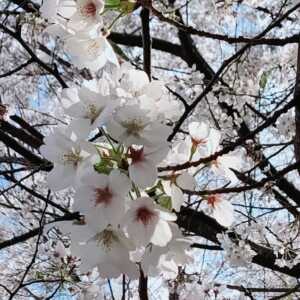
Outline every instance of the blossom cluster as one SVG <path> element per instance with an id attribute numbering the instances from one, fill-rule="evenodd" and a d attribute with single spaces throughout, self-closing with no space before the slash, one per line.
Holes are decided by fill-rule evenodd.
<path id="1" fill-rule="evenodd" d="M 74 64 L 81 68 L 88 68 L 95 72 L 109 61 L 116 66 L 109 72 L 103 71 L 101 79 L 97 82 L 84 82 L 82 86 L 64 89 L 61 96 L 61 102 L 65 113 L 71 120 L 70 125 L 56 128 L 44 141 L 41 152 L 44 157 L 53 163 L 53 168 L 47 178 L 48 186 L 55 192 L 71 187 L 75 190 L 73 210 L 81 212 L 82 218 L 73 224 L 67 222 L 61 226 L 63 232 L 70 234 L 72 244 L 71 249 L 73 253 L 81 258 L 81 268 L 83 272 L 98 267 L 101 277 L 116 278 L 123 274 L 132 279 L 137 278 L 141 271 L 148 276 L 164 273 L 171 277 L 177 274 L 178 267 L 191 262 L 190 245 L 192 241 L 183 236 L 176 223 L 176 214 L 185 201 L 184 190 L 196 190 L 197 184 L 196 176 L 202 165 L 178 172 L 174 171 L 165 171 L 158 174 L 158 167 L 170 166 L 198 160 L 202 157 L 210 156 L 221 149 L 221 133 L 204 122 L 191 122 L 184 140 L 168 143 L 172 128 L 169 124 L 180 108 L 170 100 L 164 90 L 164 84 L 158 80 L 150 81 L 146 73 L 135 69 L 126 63 L 119 64 L 118 60 L 106 38 L 108 32 L 105 27 L 101 16 L 105 9 L 104 3 L 99 0 L 55 1 L 45 1 L 40 12 L 52 23 L 46 31 L 61 38 Z M 241 153 L 237 151 L 228 154 L 220 155 L 213 161 L 207 165 L 215 174 L 235 183 L 237 179 L 233 170 L 241 167 Z M 213 210 L 213 215 L 220 224 L 229 228 L 233 221 L 233 209 L 230 203 L 224 199 L 215 195 L 205 199 Z"/>
<path id="2" fill-rule="evenodd" d="M 105 27 L 102 15 L 105 13 L 105 3 L 101 0 L 55 0 L 45 0 L 40 10 L 42 16 L 47 19 L 50 24 L 45 31 L 52 36 L 56 37 L 63 41 L 65 49 L 70 56 L 73 64 L 79 68 L 87 68 L 93 71 L 97 71 L 108 62 L 118 66 L 118 60 L 110 44 L 106 38 L 109 33 L 109 26 Z"/>
<path id="3" fill-rule="evenodd" d="M 244 240 L 240 240 L 237 242 L 232 241 L 228 235 L 224 234 L 218 234 L 217 237 L 221 245 L 225 252 L 225 257 L 226 261 L 228 261 L 230 265 L 237 267 L 246 267 L 252 260 L 252 259 L 256 254 L 251 248 L 249 244 L 245 241 Z"/>
<path id="4" fill-rule="evenodd" d="M 172 211 L 179 211 L 184 202 L 184 190 L 194 190 L 197 184 L 192 170 L 179 173 L 165 172 L 162 176 L 158 176 L 157 167 L 180 161 L 179 156 L 186 162 L 200 155 L 202 150 L 207 155 L 214 140 L 209 135 L 215 136 L 217 132 L 213 129 L 209 130 L 204 123 L 192 123 L 187 140 L 170 148 L 167 139 L 171 130 L 165 123 L 170 112 L 163 109 L 173 104 L 164 93 L 162 83 L 158 81 L 150 82 L 145 72 L 134 69 L 127 64 L 123 64 L 113 75 L 104 76 L 97 85 L 88 83 L 79 88 L 68 88 L 62 92 L 62 102 L 66 115 L 72 118 L 69 126 L 56 128 L 53 133 L 45 138 L 45 144 L 40 148 L 43 156 L 53 162 L 54 166 L 47 179 L 48 185 L 54 192 L 70 187 L 75 189 L 73 210 L 82 212 L 84 219 L 78 224 L 64 224 L 63 229 L 66 233 L 71 233 L 72 252 L 81 257 L 83 271 L 98 266 L 101 275 L 105 277 L 117 277 L 121 274 L 126 274 L 132 278 L 137 278 L 140 267 L 145 274 L 158 274 L 164 270 L 173 271 L 176 275 L 177 267 L 191 261 L 189 250 L 190 240 L 184 238 L 175 222 L 177 217 Z M 212 201 L 211 197 L 207 200 L 215 209 L 215 218 L 225 226 L 230 226 L 233 220 L 233 211 L 229 203 L 221 200 Z M 221 209 L 218 214 L 218 203 L 227 203 Z M 227 206 L 229 213 L 225 214 Z M 216 170 L 221 166 L 215 165 Z"/>
<path id="5" fill-rule="evenodd" d="M 157 166 L 166 156 L 170 148 L 166 140 L 171 131 L 163 122 L 166 116 L 162 113 L 157 115 L 157 108 L 168 105 L 169 100 L 162 96 L 162 85 L 158 82 L 151 82 L 143 71 L 134 70 L 125 64 L 113 76 L 114 80 L 106 80 L 109 94 L 87 87 L 64 89 L 62 96 L 62 101 L 66 114 L 73 118 L 69 126 L 55 129 L 45 140 L 45 145 L 41 147 L 41 152 L 45 157 L 53 162 L 54 166 L 47 179 L 49 187 L 55 192 L 71 186 L 75 189 L 73 210 L 81 212 L 84 216 L 82 223 L 71 226 L 64 224 L 64 232 L 71 232 L 72 252 L 81 257 L 82 262 L 81 266 L 87 270 L 97 266 L 102 277 L 117 277 L 123 273 L 134 279 L 139 275 L 138 265 L 145 274 L 158 272 L 156 268 L 164 268 L 167 261 L 175 273 L 178 266 L 192 259 L 188 254 L 189 241 L 183 237 L 175 222 L 177 216 L 159 205 L 159 195 L 151 196 L 151 188 L 155 187 L 158 177 Z M 97 133 L 101 135 L 95 143 L 88 140 Z M 150 93 L 153 88 L 156 92 Z"/>

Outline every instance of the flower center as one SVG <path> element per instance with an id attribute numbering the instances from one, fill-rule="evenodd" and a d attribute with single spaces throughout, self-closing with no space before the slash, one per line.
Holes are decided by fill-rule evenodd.
<path id="1" fill-rule="evenodd" d="M 139 149 L 136 149 L 132 147 L 129 148 L 130 153 L 129 156 L 132 160 L 133 165 L 135 163 L 136 163 L 140 162 L 144 160 L 144 151 L 143 147 Z"/>
<path id="2" fill-rule="evenodd" d="M 128 135 L 139 136 L 141 131 L 143 130 L 145 126 L 141 120 L 133 119 L 134 120 L 126 121 L 122 122 L 121 125 L 126 128 L 127 133 Z"/>
<path id="3" fill-rule="evenodd" d="M 92 125 L 96 120 L 100 114 L 101 114 L 102 110 L 101 108 L 97 108 L 96 105 L 92 104 L 89 104 L 87 108 L 87 112 L 86 117 L 90 120 L 91 124 Z"/>
<path id="4" fill-rule="evenodd" d="M 197 147 L 197 146 L 201 145 L 205 145 L 207 142 L 207 140 L 205 139 L 197 139 L 191 138 L 193 146 Z"/>
<path id="5" fill-rule="evenodd" d="M 100 51 L 101 49 L 102 51 L 102 46 L 98 40 L 90 40 L 88 46 L 87 51 L 89 55 L 94 56 L 98 56 L 98 55 Z"/>
<path id="6" fill-rule="evenodd" d="M 96 14 L 97 9 L 95 4 L 92 2 L 90 2 L 88 3 L 82 7 L 81 8 L 80 10 L 82 15 L 86 17 L 94 17 Z"/>
<path id="7" fill-rule="evenodd" d="M 99 245 L 100 243 L 107 251 L 111 250 L 112 247 L 114 243 L 118 243 L 119 242 L 119 238 L 115 232 L 113 230 L 109 229 L 106 229 L 96 235 L 95 237 Z"/>
<path id="8" fill-rule="evenodd" d="M 95 206 L 99 205 L 100 204 L 105 204 L 103 205 L 108 206 L 111 202 L 112 198 L 112 194 L 108 187 L 103 188 L 105 189 L 97 188 L 95 190 Z"/>
<path id="9" fill-rule="evenodd" d="M 220 196 L 216 195 L 211 195 L 207 197 L 207 201 L 208 205 L 210 205 L 214 208 L 216 203 L 220 201 Z"/>
<path id="10" fill-rule="evenodd" d="M 68 164 L 73 164 L 75 168 L 76 167 L 77 167 L 80 161 L 82 161 L 82 156 L 80 154 L 80 150 L 71 150 L 68 152 L 63 154 L 63 161 Z"/>
<path id="11" fill-rule="evenodd" d="M 220 166 L 218 159 L 214 160 L 210 163 L 217 168 L 221 167 Z"/>
<path id="12" fill-rule="evenodd" d="M 155 217 L 156 213 L 145 206 L 141 207 L 136 211 L 136 221 L 141 222 L 146 226 L 152 221 L 153 217 Z"/>

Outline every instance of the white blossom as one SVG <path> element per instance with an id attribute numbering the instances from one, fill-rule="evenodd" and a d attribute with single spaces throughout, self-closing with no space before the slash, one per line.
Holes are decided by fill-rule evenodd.
<path id="1" fill-rule="evenodd" d="M 77 138 L 72 139 L 72 129 L 70 134 L 63 134 L 62 129 L 56 129 L 53 133 L 46 137 L 44 141 L 45 145 L 40 148 L 42 155 L 54 164 L 53 168 L 47 178 L 47 182 L 50 188 L 56 191 L 78 184 L 82 175 L 86 169 L 91 166 L 94 159 L 94 155 L 96 155 L 96 149 L 92 144 Z"/>
<path id="2" fill-rule="evenodd" d="M 130 240 L 123 234 L 123 232 L 117 229 L 113 229 L 109 226 L 103 230 L 97 231 L 87 225 L 72 225 L 68 223 L 66 224 L 62 224 L 60 225 L 65 234 L 70 234 L 72 243 L 71 250 L 73 254 L 81 258 L 81 263 L 80 267 L 83 272 L 90 270 L 97 266 L 100 274 L 102 277 L 115 278 L 119 277 L 123 273 L 133 279 L 139 275 L 137 267 L 129 258 L 129 252 L 134 250 L 134 246 Z"/>
<path id="3" fill-rule="evenodd" d="M 217 237 L 221 244 L 221 247 L 224 249 L 226 262 L 227 260 L 230 265 L 231 265 L 235 267 L 241 267 L 239 266 L 246 267 L 252 260 L 252 259 L 256 254 L 251 248 L 249 244 L 242 240 L 240 240 L 236 242 L 232 241 L 227 234 L 223 233 L 224 234 L 218 234 Z"/>
<path id="4" fill-rule="evenodd" d="M 151 187 L 155 182 L 158 176 L 157 167 L 158 163 L 162 161 L 162 160 L 166 155 L 168 151 L 168 146 L 166 143 L 153 148 L 145 147 L 137 147 L 131 146 L 129 149 L 129 155 L 131 162 L 128 171 L 129 171 L 129 175 L 132 181 L 139 187 L 143 189 L 147 187 Z"/>
<path id="5" fill-rule="evenodd" d="M 180 211 L 180 207 L 183 205 L 184 201 L 184 195 L 181 189 L 193 191 L 195 189 L 196 183 L 196 182 L 193 176 L 187 172 L 183 173 L 178 175 L 171 175 L 171 180 L 167 181 L 162 181 L 162 183 L 165 193 L 171 197 L 172 208 L 176 211 Z"/>
<path id="6" fill-rule="evenodd" d="M 106 96 L 91 90 L 84 86 L 79 89 L 70 89 L 70 88 L 63 90 L 62 96 L 66 114 L 76 119 L 76 127 L 75 131 L 84 132 L 87 136 L 90 131 L 106 124 L 111 117 L 113 112 L 115 108 L 118 104 L 117 100 L 113 99 L 109 96 Z"/>
<path id="7" fill-rule="evenodd" d="M 117 228 L 126 210 L 126 197 L 131 187 L 131 184 L 129 178 L 118 170 L 112 170 L 109 175 L 99 174 L 95 172 L 90 172 L 82 177 L 82 184 L 76 188 L 74 210 L 77 210 L 84 214 L 88 224 L 97 230 L 104 229 L 109 224 Z"/>
<path id="8" fill-rule="evenodd" d="M 165 142 L 170 132 L 169 128 L 165 125 L 161 124 L 157 122 L 153 122 L 148 116 L 148 112 L 144 110 L 140 109 L 139 105 L 128 105 L 122 107 L 117 110 L 113 117 L 111 121 L 107 126 L 108 133 L 115 139 L 126 146 L 137 145 L 141 145 L 150 147 L 154 146 L 158 147 Z"/>
<path id="9" fill-rule="evenodd" d="M 129 209 L 124 217 L 123 225 L 129 237 L 134 241 L 137 246 L 144 246 L 149 243 L 153 243 L 155 245 L 163 247 L 171 240 L 172 234 L 169 222 L 176 220 L 176 216 L 172 214 L 162 210 L 155 204 L 151 198 L 147 197 L 142 197 L 132 201 Z"/>
<path id="10" fill-rule="evenodd" d="M 211 195 L 207 197 L 208 206 L 209 205 L 212 207 L 213 211 L 213 216 L 217 221 L 219 223 L 223 226 L 226 227 L 230 227 L 232 224 L 234 220 L 234 210 L 232 204 L 225 199 L 223 198 L 219 195 Z"/>

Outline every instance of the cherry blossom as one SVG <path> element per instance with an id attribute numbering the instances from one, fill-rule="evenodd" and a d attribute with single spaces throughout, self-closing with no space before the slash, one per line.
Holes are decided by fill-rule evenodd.
<path id="1" fill-rule="evenodd" d="M 67 89 L 63 90 L 62 98 L 63 98 L 65 105 L 65 110 L 66 114 L 76 119 L 76 132 L 87 130 L 86 135 L 92 130 L 102 126 L 110 119 L 115 108 L 118 104 L 118 101 L 113 99 L 109 96 L 105 96 L 100 93 L 95 92 L 84 86 L 77 91 L 77 89 Z"/>
<path id="2" fill-rule="evenodd" d="M 61 241 L 58 241 L 56 245 L 54 250 L 54 254 L 52 254 L 56 257 L 60 258 L 64 258 L 68 253 L 68 252 L 64 245 Z"/>
<path id="3" fill-rule="evenodd" d="M 242 167 L 244 163 L 243 162 L 243 153 L 242 151 L 238 149 L 228 154 L 220 156 L 211 164 L 211 167 L 215 174 L 220 175 L 228 179 L 233 184 L 237 183 L 238 179 L 232 169 L 237 170 L 241 170 Z"/>
<path id="4" fill-rule="evenodd" d="M 129 209 L 126 213 L 124 217 L 123 225 L 125 229 L 128 234 L 129 238 L 133 240 L 137 246 L 144 246 L 150 243 L 162 247 L 166 245 L 172 238 L 172 234 L 169 222 L 176 220 L 176 216 L 159 208 L 153 201 L 150 197 L 140 197 L 132 202 Z"/>
<path id="5" fill-rule="evenodd" d="M 211 168 L 215 174 L 222 176 L 230 180 L 232 184 L 237 183 L 238 180 L 235 174 L 231 169 L 240 170 L 243 165 L 243 150 L 237 149 L 229 153 L 219 156 L 210 164 Z M 208 156 L 215 153 L 221 149 L 219 144 L 221 139 L 221 135 L 220 132 L 214 129 L 211 129 L 208 138 L 206 155 Z"/>
<path id="6" fill-rule="evenodd" d="M 163 93 L 163 83 L 158 80 L 154 80 L 150 82 L 149 78 L 145 72 L 140 70 L 137 70 L 130 65 L 131 64 L 124 63 L 118 72 L 118 75 L 120 83 L 120 88 L 132 97 L 147 96 L 145 97 L 151 98 L 155 100 L 160 98 Z"/>
<path id="7" fill-rule="evenodd" d="M 167 246 L 168 250 L 165 255 L 165 260 L 168 261 L 173 261 L 177 266 L 184 266 L 192 263 L 194 260 L 192 253 L 191 245 L 193 241 L 191 241 L 193 240 L 183 236 L 180 230 L 176 226 L 172 226 L 173 238 L 169 244 Z"/>
<path id="8" fill-rule="evenodd" d="M 74 14 L 76 10 L 76 2 L 72 0 L 44 0 L 42 5 L 40 9 L 40 12 L 42 16 L 50 21 L 53 21 L 60 16 L 67 18 L 71 17 Z"/>
<path id="9" fill-rule="evenodd" d="M 217 237 L 220 242 L 222 247 L 225 251 L 226 259 L 231 265 L 236 266 L 246 266 L 249 264 L 256 253 L 251 249 L 250 245 L 245 242 L 246 241 L 241 240 L 237 243 L 236 243 L 230 239 L 228 235 L 224 234 L 218 234 Z"/>
<path id="10" fill-rule="evenodd" d="M 138 268 L 129 258 L 129 252 L 134 250 L 134 246 L 130 240 L 125 236 L 123 232 L 117 229 L 113 229 L 109 226 L 102 230 L 97 231 L 87 225 L 73 225 L 69 221 L 59 225 L 65 234 L 71 234 L 72 245 L 71 248 L 73 254 L 81 258 L 81 263 L 80 267 L 83 273 L 96 267 L 97 267 L 102 277 L 115 278 L 119 277 L 123 273 L 133 279 L 138 276 Z"/>
<path id="11" fill-rule="evenodd" d="M 71 17 L 69 21 L 69 26 L 75 29 L 75 30 L 79 30 L 87 27 L 96 26 L 100 24 L 98 23 L 102 24 L 102 19 L 100 15 L 103 12 L 105 3 L 101 0 L 77 0 L 76 3 L 76 11 Z"/>
<path id="12" fill-rule="evenodd" d="M 45 145 L 40 148 L 42 155 L 54 164 L 52 171 L 49 174 L 47 178 L 47 182 L 50 188 L 56 191 L 63 189 L 78 183 L 85 170 L 91 165 L 95 154 L 96 156 L 96 149 L 92 144 L 77 138 L 72 139 L 71 134 L 69 136 L 62 133 L 62 128 L 60 129 L 56 129 L 53 133 L 46 137 L 44 141 Z"/>
<path id="13" fill-rule="evenodd" d="M 231 226 L 234 220 L 234 210 L 232 204 L 221 196 L 219 195 L 211 195 L 207 197 L 207 199 L 208 205 L 212 207 L 213 211 L 213 216 L 222 226 L 229 227 Z"/>
<path id="14" fill-rule="evenodd" d="M 162 160 L 166 155 L 168 151 L 168 145 L 163 143 L 160 147 L 156 148 L 141 147 L 137 147 L 131 146 L 129 149 L 129 156 L 131 161 L 130 165 L 128 169 L 131 180 L 139 187 L 143 189 L 147 187 L 151 187 L 155 182 L 158 174 L 157 169 L 157 164 L 162 161 Z"/>
<path id="15" fill-rule="evenodd" d="M 103 28 L 103 23 L 101 15 L 100 15 L 104 8 L 104 2 L 101 0 L 78 0 L 80 1 L 65 0 L 55 3 L 55 1 L 47 0 L 41 8 L 42 14 L 52 21 L 51 25 L 47 27 L 46 32 L 54 37 L 58 37 L 64 42 L 64 46 L 66 50 L 70 55 L 73 63 L 79 68 L 88 68 L 93 71 L 96 71 L 103 67 L 108 62 L 117 66 L 119 65 L 116 55 L 106 38 L 110 32 Z"/>
<path id="16" fill-rule="evenodd" d="M 191 144 L 191 155 L 195 161 L 201 157 L 201 156 L 205 155 L 205 152 L 208 141 L 210 130 L 209 126 L 207 123 L 201 122 L 191 122 L 188 127 L 191 140 L 190 142 Z"/>
<path id="17" fill-rule="evenodd" d="M 93 34 L 92 35 L 85 31 L 77 32 L 65 39 L 65 48 L 71 56 L 73 63 L 79 68 L 88 68 L 92 71 L 96 71 L 103 67 L 108 62 L 113 64 L 117 66 L 118 62 L 117 58 L 110 44 L 105 37 L 108 35 L 98 31 Z"/>
<path id="18" fill-rule="evenodd" d="M 131 187 L 131 184 L 129 178 L 118 170 L 112 170 L 109 175 L 102 174 L 98 174 L 95 172 L 90 172 L 82 177 L 82 183 L 76 190 L 74 208 L 84 214 L 89 226 L 93 226 L 96 230 L 104 229 L 108 224 L 112 225 L 116 228 L 125 214 L 126 206 L 126 197 Z"/>
<path id="19" fill-rule="evenodd" d="M 163 181 L 162 183 L 165 193 L 171 197 L 172 207 L 176 212 L 180 211 L 180 207 L 183 205 L 184 201 L 184 195 L 182 191 L 182 189 L 191 191 L 195 189 L 196 183 L 194 177 L 187 172 L 177 175 L 171 175 L 171 180 L 167 181 Z"/>
<path id="20" fill-rule="evenodd" d="M 100 291 L 100 290 L 99 286 L 95 284 L 92 284 L 87 287 L 82 289 L 82 292 L 79 297 L 79 300 L 95 300 L 99 299 Z"/>
<path id="21" fill-rule="evenodd" d="M 148 116 L 148 112 L 142 109 L 137 105 L 128 105 L 122 107 L 118 109 L 114 115 L 112 120 L 108 123 L 107 128 L 109 134 L 120 143 L 124 143 L 125 146 L 138 145 L 149 146 L 147 147 L 155 146 L 159 146 L 165 142 L 170 132 L 169 128 L 165 125 L 158 123 L 153 123 Z"/>
<path id="22" fill-rule="evenodd" d="M 160 284 L 158 292 L 161 299 L 228 299 L 297 297 L 300 260 L 299 217 L 299 170 L 300 144 L 299 108 L 295 100 L 299 94 L 300 54 L 298 42 L 300 4 L 295 1 L 184 1 L 153 3 L 125 0 L 52 0 L 30 1 L 11 0 L 8 5 L 0 0 L 1 64 L 0 126 L 1 200 L 1 273 L 0 298 L 33 298 L 45 299 L 66 297 L 87 300 L 114 298 L 150 298 L 143 295 L 153 289 L 152 282 Z M 242 172 L 246 161 L 249 166 L 248 171 Z"/>
<path id="23" fill-rule="evenodd" d="M 191 150 L 190 144 L 186 139 L 183 141 L 174 142 L 171 146 L 171 148 L 166 158 L 161 165 L 175 165 L 187 162 L 190 158 Z"/>
<path id="24" fill-rule="evenodd" d="M 74 30 L 79 31 L 85 29 L 90 29 L 94 26 L 95 27 L 102 23 L 102 19 L 100 15 L 103 11 L 104 7 L 104 2 L 101 0 L 80 0 L 76 1 L 70 0 L 45 0 L 42 5 L 40 9 L 42 16 L 52 21 L 60 21 L 64 19 L 68 19 L 68 26 Z"/>
<path id="25" fill-rule="evenodd" d="M 159 247 L 152 245 L 146 247 L 143 257 L 141 261 L 142 268 L 145 273 L 151 276 L 157 276 L 162 274 L 166 278 L 170 279 L 177 276 L 178 267 L 182 267 L 188 264 L 193 262 L 193 258 L 190 247 L 192 240 L 183 236 L 179 228 L 173 223 L 169 223 L 172 231 L 172 240 L 164 247 Z"/>

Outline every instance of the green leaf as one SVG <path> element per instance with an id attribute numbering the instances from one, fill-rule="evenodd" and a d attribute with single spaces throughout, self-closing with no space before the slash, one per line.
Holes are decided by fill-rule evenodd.
<path id="1" fill-rule="evenodd" d="M 270 73 L 269 71 L 264 71 L 261 76 L 259 83 L 259 85 L 261 89 L 265 89 L 266 86 L 268 81 L 268 77 Z"/>
<path id="2" fill-rule="evenodd" d="M 105 9 L 108 10 L 116 10 L 122 12 L 124 15 L 132 13 L 135 9 L 139 7 L 139 6 L 136 1 L 126 0 L 106 0 L 105 5 Z"/>
<path id="3" fill-rule="evenodd" d="M 126 14 L 129 14 L 135 10 L 138 6 L 136 2 L 134 1 L 125 1 L 121 0 L 120 10 Z"/>
<path id="4" fill-rule="evenodd" d="M 169 196 L 163 195 L 165 196 L 161 196 L 158 200 L 159 204 L 164 208 L 168 210 L 172 210 L 172 200 L 170 196 Z"/>
<path id="5" fill-rule="evenodd" d="M 44 278 L 44 274 L 41 272 L 37 271 L 35 275 L 37 280 L 43 280 Z"/>
<path id="6" fill-rule="evenodd" d="M 101 174 L 105 174 L 108 175 L 111 171 L 113 167 L 112 163 L 110 161 L 106 160 L 101 160 L 100 162 L 94 165 L 94 167 L 95 171 L 96 171 Z"/>
<path id="7" fill-rule="evenodd" d="M 122 1 L 118 0 L 106 0 L 105 3 L 105 8 L 112 8 L 120 6 L 120 2 Z"/>

